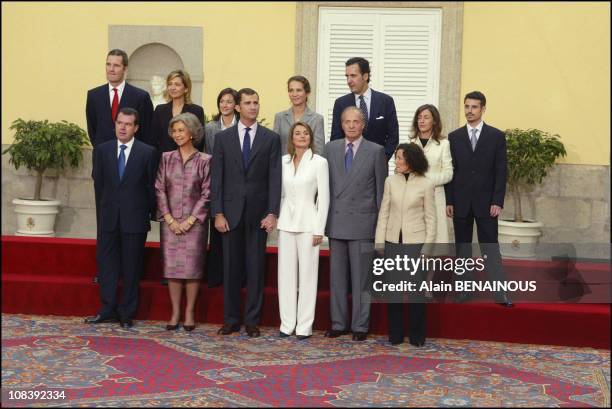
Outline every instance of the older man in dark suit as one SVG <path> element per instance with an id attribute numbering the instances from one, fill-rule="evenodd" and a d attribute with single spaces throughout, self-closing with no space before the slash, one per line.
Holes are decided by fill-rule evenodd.
<path id="1" fill-rule="evenodd" d="M 507 168 L 506 140 L 503 132 L 483 122 L 482 116 L 486 110 L 486 98 L 481 92 L 475 91 L 467 94 L 464 99 L 464 111 L 467 121 L 466 125 L 450 133 L 448 137 L 453 165 L 453 178 L 445 187 L 447 216 L 453 218 L 455 238 L 458 257 L 471 257 L 471 249 L 474 221 L 476 221 L 478 239 L 483 255 L 486 255 L 485 267 L 490 279 L 496 281 L 504 279 L 498 241 L 498 218 L 503 207 L 506 188 Z M 514 306 L 504 292 L 498 292 L 495 299 L 502 305 L 509 307 Z M 470 297 L 469 293 L 463 292 L 457 298 L 458 302 L 467 301 Z M 467 273 L 458 279 L 467 281 L 473 277 Z"/>
<path id="2" fill-rule="evenodd" d="M 263 299 L 265 264 L 267 234 L 275 228 L 280 206 L 281 188 L 281 169 L 280 136 L 256 122 L 259 111 L 259 95 L 251 88 L 243 88 L 238 93 L 237 109 L 241 117 L 237 124 L 217 134 L 215 138 L 212 166 L 212 213 L 216 229 L 222 233 L 224 266 L 224 324 L 218 334 L 227 335 L 240 330 L 241 323 L 240 304 L 240 293 L 244 268 L 247 282 L 247 295 L 244 321 L 249 337 L 258 337 L 260 333 L 258 326 Z"/>
<path id="3" fill-rule="evenodd" d="M 138 283 L 143 269 L 144 245 L 150 226 L 151 216 L 155 208 L 155 192 L 154 187 L 157 171 L 157 154 L 154 148 L 133 138 L 139 127 L 138 111 L 130 108 L 122 108 L 117 115 L 116 126 L 116 139 L 101 143 L 96 147 L 95 152 L 93 175 L 96 194 L 96 206 L 99 215 L 97 249 L 97 262 L 100 280 L 101 308 L 96 316 L 86 318 L 85 322 L 95 324 L 119 318 L 122 327 L 130 328 L 138 306 Z M 119 277 L 123 274 L 123 290 L 121 302 L 118 304 L 116 295 Z"/>
<path id="4" fill-rule="evenodd" d="M 334 104 L 332 125 L 331 140 L 343 139 L 345 134 L 341 125 L 341 115 L 348 106 L 355 106 L 361 109 L 365 118 L 365 124 L 363 135 L 365 139 L 383 146 L 387 160 L 392 157 L 399 142 L 399 128 L 396 110 L 393 98 L 381 92 L 377 92 L 369 87 L 370 77 L 370 70 L 369 63 L 365 58 L 355 57 L 346 61 L 345 75 L 351 92 L 337 99 Z"/>

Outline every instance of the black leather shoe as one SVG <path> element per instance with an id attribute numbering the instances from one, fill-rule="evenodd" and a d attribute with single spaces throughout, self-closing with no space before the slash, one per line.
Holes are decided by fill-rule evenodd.
<path id="1" fill-rule="evenodd" d="M 218 330 L 218 334 L 223 335 L 228 335 L 235 332 L 239 332 L 240 330 L 240 325 L 238 324 L 225 324 Z"/>
<path id="2" fill-rule="evenodd" d="M 98 315 L 91 317 L 86 317 L 84 320 L 85 323 L 91 324 L 95 324 L 111 322 L 116 322 L 118 318 L 111 316 L 101 316 L 99 313 Z"/>
<path id="3" fill-rule="evenodd" d="M 281 331 L 279 331 L 279 337 L 282 338 L 286 338 L 290 336 L 290 335 L 285 333 Z"/>
<path id="4" fill-rule="evenodd" d="M 355 341 L 365 341 L 367 337 L 367 332 L 353 332 L 353 335 L 352 340 Z"/>
<path id="5" fill-rule="evenodd" d="M 184 331 L 190 332 L 194 330 L 196 326 L 195 324 L 191 325 L 183 325 L 183 328 L 186 330 Z"/>
<path id="6" fill-rule="evenodd" d="M 389 343 L 390 341 L 391 345 L 398 345 L 403 343 L 404 341 L 404 339 L 402 338 L 389 338 Z"/>
<path id="7" fill-rule="evenodd" d="M 326 337 L 331 338 L 335 338 L 340 336 L 349 334 L 349 331 L 347 330 L 337 330 L 331 329 L 327 331 L 326 331 L 324 335 Z"/>
<path id="8" fill-rule="evenodd" d="M 130 319 L 121 319 L 120 322 L 121 327 L 124 329 L 128 329 L 132 327 L 133 327 L 133 321 Z"/>
<path id="9" fill-rule="evenodd" d="M 246 331 L 248 336 L 251 337 L 259 337 L 260 335 L 260 331 L 257 326 L 254 326 L 246 325 Z"/>
<path id="10" fill-rule="evenodd" d="M 307 339 L 311 337 L 313 335 L 296 335 L 297 339 L 301 341 Z"/>
<path id="11" fill-rule="evenodd" d="M 177 330 L 179 326 L 178 322 L 177 324 L 171 325 L 172 324 L 167 324 L 165 328 L 166 330 L 170 331 Z"/>

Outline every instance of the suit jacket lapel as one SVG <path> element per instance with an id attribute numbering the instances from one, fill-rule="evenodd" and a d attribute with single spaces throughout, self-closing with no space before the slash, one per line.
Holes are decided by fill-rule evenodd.
<path id="1" fill-rule="evenodd" d="M 114 133 L 114 125 L 112 119 L 111 101 L 109 92 L 108 83 L 102 88 L 102 92 L 100 95 L 100 101 L 102 101 L 102 115 L 105 116 L 112 127 Z"/>
<path id="2" fill-rule="evenodd" d="M 367 158 L 368 152 L 367 143 L 365 142 L 365 138 L 361 137 L 363 138 L 357 151 L 354 156 L 351 168 L 347 174 L 344 168 L 344 150 L 343 150 L 342 161 L 342 171 L 344 175 L 343 182 L 338 192 L 339 194 L 343 192 L 350 184 L 358 179 L 356 176 L 364 165 Z M 343 143 L 343 148 L 346 146 Z"/>
<path id="3" fill-rule="evenodd" d="M 488 130 L 486 124 L 483 123 L 483 126 L 477 141 L 476 147 L 474 151 L 474 153 L 478 152 L 479 148 L 484 144 L 486 144 L 487 140 Z"/>
<path id="4" fill-rule="evenodd" d="M 462 130 L 462 134 L 463 134 L 460 139 L 461 143 L 471 152 L 472 152 L 472 149 L 468 131 L 467 126 L 468 125 L 465 125 Z"/>
<path id="5" fill-rule="evenodd" d="M 368 123 L 377 117 L 379 112 L 379 96 L 377 92 L 373 90 L 372 90 L 371 94 L 370 109 L 369 113 Z"/>
<path id="6" fill-rule="evenodd" d="M 238 165 L 242 170 L 245 173 L 245 169 L 242 157 L 242 149 L 240 144 L 240 140 L 238 131 L 238 127 L 239 126 L 235 125 L 233 135 L 231 135 L 229 143 L 229 148 L 232 155 L 235 158 Z"/>
<path id="7" fill-rule="evenodd" d="M 258 125 L 254 140 L 252 143 L 250 155 L 249 160 L 249 165 L 253 160 L 260 150 L 261 148 L 265 143 L 264 137 L 265 138 L 264 134 L 262 130 L 262 126 Z"/>

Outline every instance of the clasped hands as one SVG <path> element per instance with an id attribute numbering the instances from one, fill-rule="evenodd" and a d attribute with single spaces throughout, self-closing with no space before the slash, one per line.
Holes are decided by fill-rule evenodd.
<path id="1" fill-rule="evenodd" d="M 193 224 L 189 222 L 189 219 L 194 216 L 190 216 L 181 222 L 176 221 L 170 214 L 165 214 L 164 218 L 169 228 L 173 233 L 177 235 L 181 235 L 188 232 L 192 228 Z"/>
<path id="2" fill-rule="evenodd" d="M 268 214 L 265 218 L 261 220 L 260 227 L 269 233 L 275 229 L 277 221 L 275 214 Z M 224 233 L 229 231 L 229 225 L 224 215 L 219 213 L 220 214 L 215 215 L 215 227 L 220 233 Z"/>

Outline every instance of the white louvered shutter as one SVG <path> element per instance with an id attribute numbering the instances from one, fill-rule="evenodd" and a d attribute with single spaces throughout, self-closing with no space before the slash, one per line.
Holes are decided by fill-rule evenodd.
<path id="1" fill-rule="evenodd" d="M 441 24 L 441 9 L 397 9 L 329 8 L 321 7 L 319 18 L 319 36 L 316 110 L 324 115 L 327 141 L 331 134 L 332 113 L 335 99 L 349 92 L 345 77 L 345 61 L 352 57 L 364 57 L 370 62 L 371 74 L 370 86 L 375 90 L 383 92 L 393 97 L 397 110 L 400 133 L 400 143 L 409 139 L 412 118 L 417 107 L 426 103 L 438 105 L 439 87 Z M 390 160 L 390 174 L 394 169 L 394 162 Z"/>

